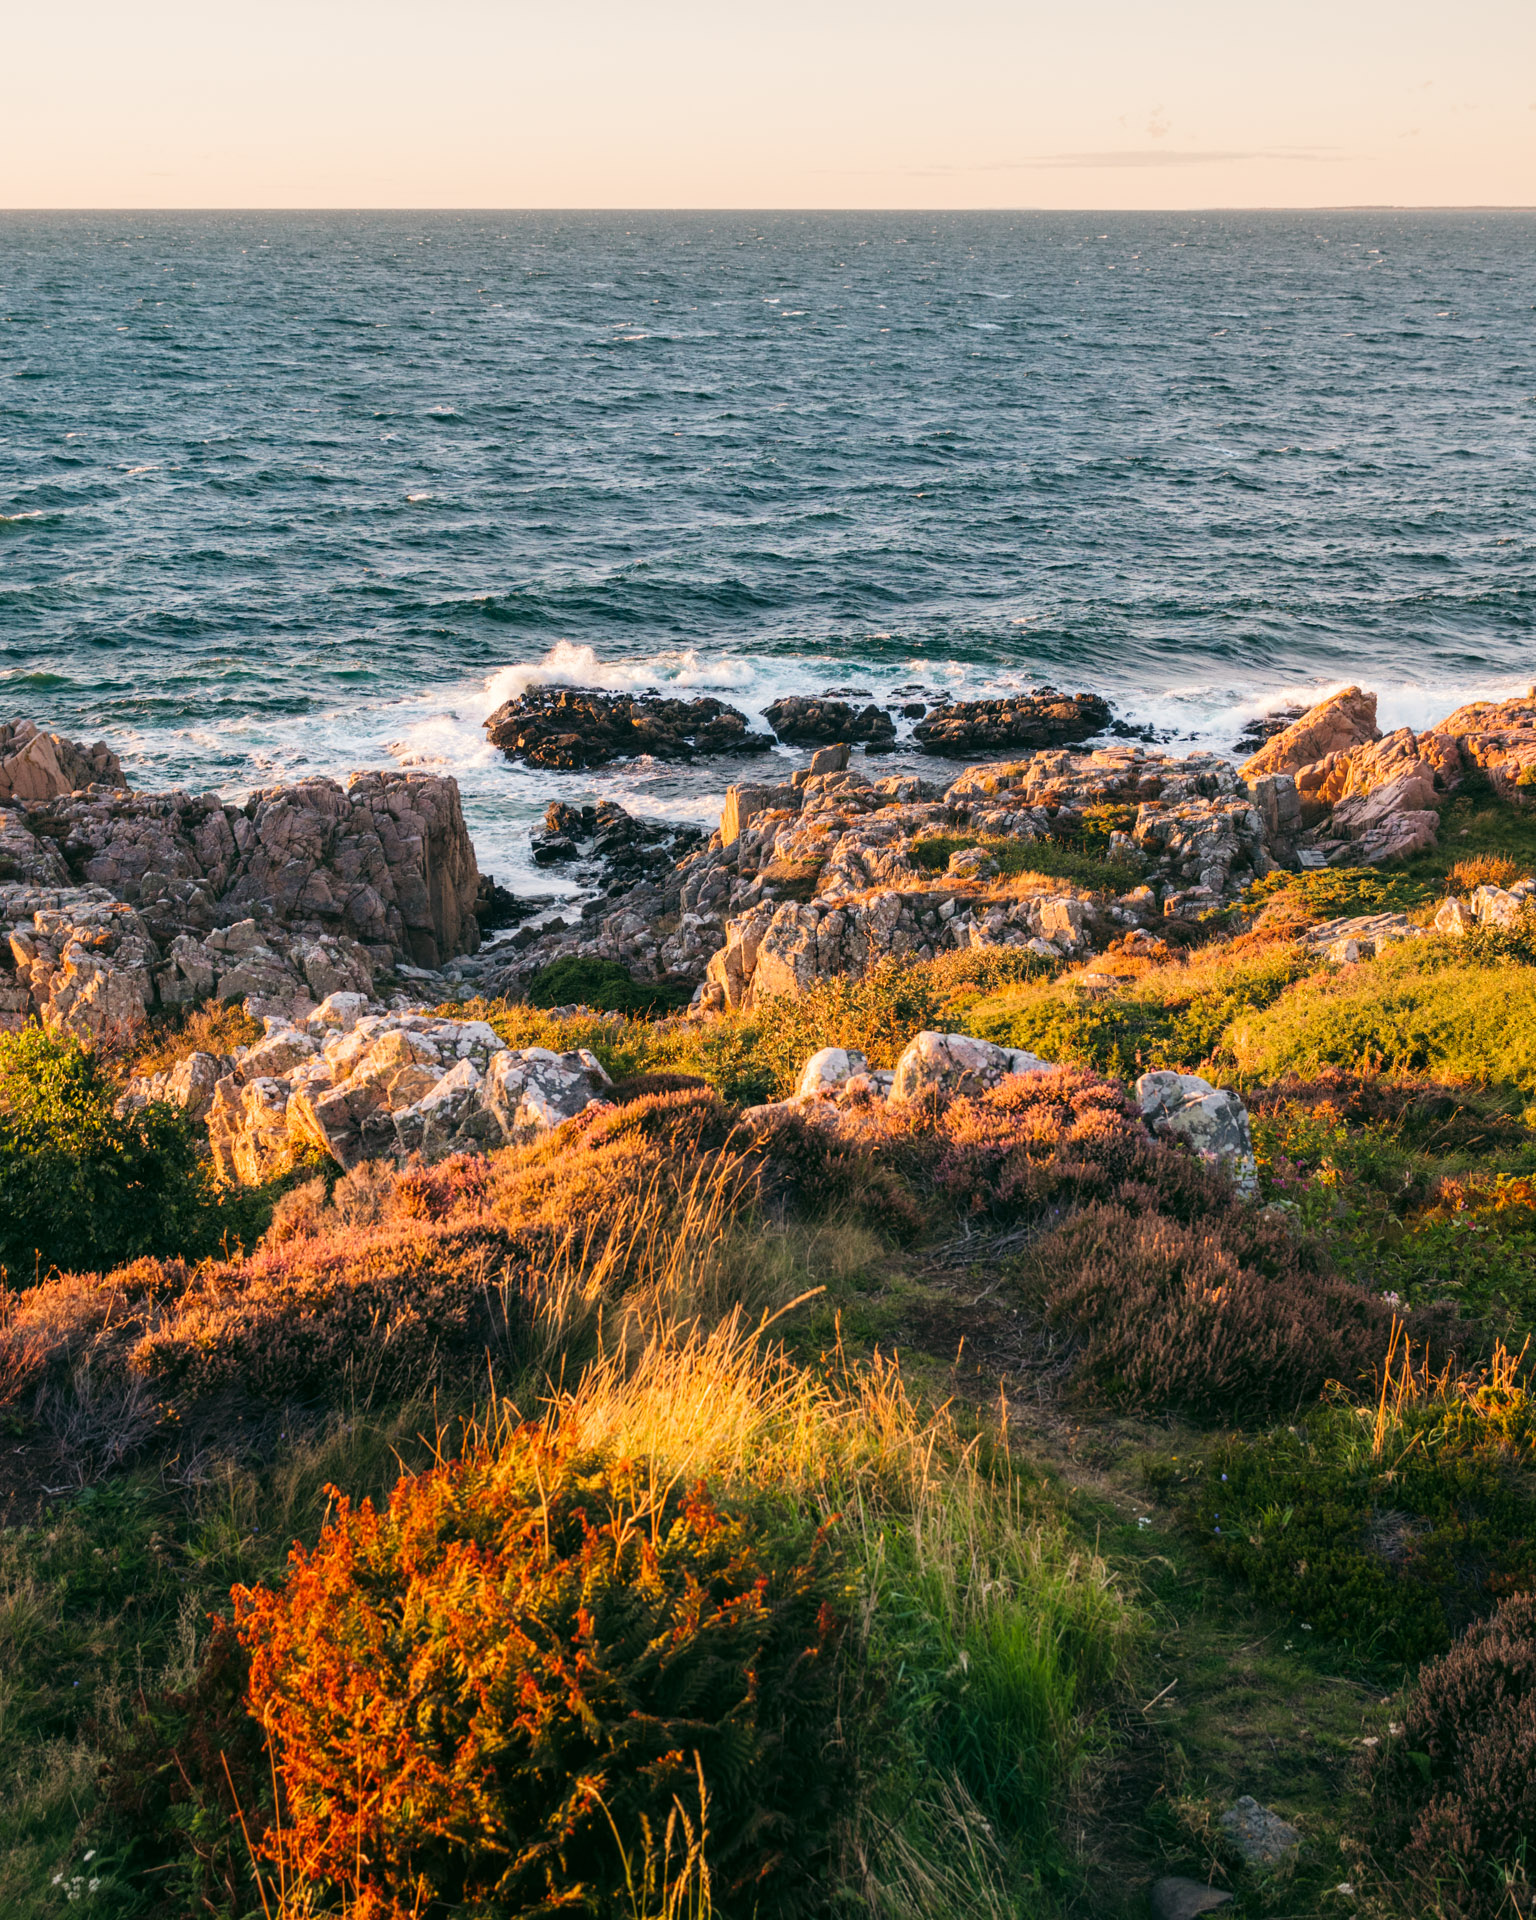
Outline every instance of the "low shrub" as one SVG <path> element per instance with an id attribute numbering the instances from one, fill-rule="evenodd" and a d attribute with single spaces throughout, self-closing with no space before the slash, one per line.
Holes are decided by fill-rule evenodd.
<path id="1" fill-rule="evenodd" d="M 13 1285 L 27 1283 L 47 1268 L 104 1268 L 142 1255 L 183 1251 L 196 1254 L 217 1243 L 217 1209 L 196 1129 L 181 1111 L 159 1103 L 120 1117 L 113 1111 L 117 1088 L 93 1054 L 72 1037 L 33 1026 L 0 1037 L 0 1267 Z"/>
<path id="2" fill-rule="evenodd" d="M 218 1056 L 232 1056 L 238 1047 L 253 1045 L 263 1037 L 263 1025 L 245 1011 L 241 1002 L 206 1001 L 198 1005 L 158 1013 L 136 1039 L 127 1067 L 133 1074 L 145 1075 L 169 1069 L 192 1052 L 199 1051 Z"/>
<path id="3" fill-rule="evenodd" d="M 932 872 L 944 872 L 953 853 L 979 847 L 990 853 L 1003 877 L 1066 881 L 1100 894 L 1122 894 L 1142 883 L 1141 871 L 1131 863 L 1108 858 L 1108 832 L 1092 839 L 1023 841 L 1013 837 L 978 834 L 937 835 L 915 841 L 910 855 L 918 865 Z"/>
<path id="4" fill-rule="evenodd" d="M 1470 1627 L 1448 1654 L 1425 1665 L 1408 1695 L 1400 1726 L 1376 1749 L 1368 1769 L 1370 1800 L 1369 1847 L 1395 1909 L 1428 1920 L 1498 1920 L 1530 1909 L 1530 1870 L 1536 1853 L 1536 1597 L 1523 1593 L 1503 1600 L 1491 1617 Z"/>
<path id="5" fill-rule="evenodd" d="M 1084 996 L 1068 979 L 1052 985 L 1026 985 L 1005 989 L 970 1006 L 967 1016 L 970 1032 L 998 1043 L 1025 1048 L 1053 1061 L 1078 1063 L 1127 1080 L 1159 1067 L 1193 1071 L 1207 1062 L 1220 1069 L 1231 1060 L 1227 1037 L 1234 1022 L 1274 1004 L 1310 972 L 1314 963 L 1298 947 L 1272 944 L 1238 955 L 1228 947 L 1199 948 L 1182 962 L 1153 969 L 1123 989 L 1107 995 Z"/>
<path id="6" fill-rule="evenodd" d="M 1379 1298 L 1312 1265 L 1289 1228 L 1228 1200 L 1187 1223 L 1152 1208 L 1152 1194 L 1086 1208 L 1033 1247 L 1027 1271 L 1048 1322 L 1072 1334 L 1077 1346 L 1072 1383 L 1087 1398 L 1149 1410 L 1174 1410 L 1198 1419 L 1235 1421 L 1305 1408 L 1331 1379 L 1357 1380 L 1380 1357 L 1389 1335 L 1393 1311 Z"/>
<path id="7" fill-rule="evenodd" d="M 1226 1039 L 1231 1058 L 1244 1078 L 1272 1083 L 1289 1075 L 1310 1080 L 1334 1068 L 1357 1074 L 1398 1074 L 1532 1092 L 1536 1084 L 1536 969 L 1522 965 L 1481 965 L 1464 941 L 1430 939 L 1399 944 L 1366 965 L 1325 971 L 1299 980 L 1270 1004 L 1236 1020 Z"/>
<path id="8" fill-rule="evenodd" d="M 623 1907 L 628 1868 L 654 1847 L 679 1806 L 706 1832 L 708 1880 L 722 1909 L 789 1917 L 820 1906 L 844 1771 L 836 1731 L 836 1658 L 849 1582 L 826 1535 L 785 1507 L 755 1522 L 721 1505 L 701 1482 L 686 1488 L 639 1463 L 586 1453 L 558 1434 L 528 1427 L 397 1486 L 386 1513 L 341 1498 L 314 1551 L 296 1549 L 283 1587 L 235 1589 L 235 1626 L 251 1657 L 250 1709 L 271 1737 L 284 1817 L 265 1848 L 286 1878 L 383 1917 L 442 1910 L 516 1916 Z"/>
<path id="9" fill-rule="evenodd" d="M 1260 910 L 1265 925 L 1301 928 L 1333 920 L 1386 912 L 1413 914 L 1441 893 L 1430 883 L 1398 872 L 1369 867 L 1345 867 L 1295 871 L 1278 870 L 1251 883 L 1241 901 L 1245 911 Z"/>
<path id="10" fill-rule="evenodd" d="M 687 1004 L 692 994 L 692 984 L 680 981 L 640 982 L 620 963 L 587 956 L 566 956 L 539 969 L 528 982 L 528 1001 L 534 1008 L 547 1009 L 563 1005 L 585 1005 L 599 1011 L 642 1014 L 666 1012 Z"/>
<path id="11" fill-rule="evenodd" d="M 1536 1417 L 1511 1357 L 1499 1352 L 1489 1368 L 1467 1378 L 1412 1362 L 1411 1348 L 1394 1331 L 1382 1360 L 1378 1392 L 1362 1400 L 1343 1390 L 1292 1427 L 1222 1441 L 1197 1461 L 1154 1469 L 1154 1482 L 1177 1495 L 1187 1529 L 1212 1560 L 1294 1615 L 1306 1628 L 1335 1639 L 1371 1663 L 1411 1661 L 1443 1651 L 1463 1627 L 1536 1577 L 1536 1495 L 1529 1481 Z"/>

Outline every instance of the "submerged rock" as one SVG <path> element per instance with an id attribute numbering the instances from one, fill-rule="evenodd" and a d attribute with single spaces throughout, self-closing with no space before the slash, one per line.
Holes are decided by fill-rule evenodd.
<path id="1" fill-rule="evenodd" d="M 568 688 L 538 687 L 502 705 L 485 723 L 486 736 L 508 759 L 550 769 L 567 770 L 604 765 L 616 759 L 646 755 L 665 760 L 688 760 L 698 755 L 760 752 L 772 747 L 772 737 L 749 732 L 746 716 L 712 696 L 686 701 L 655 694 L 627 695 Z"/>

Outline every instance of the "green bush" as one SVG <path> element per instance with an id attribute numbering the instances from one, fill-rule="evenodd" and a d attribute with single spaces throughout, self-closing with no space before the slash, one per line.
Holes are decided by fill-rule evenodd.
<path id="1" fill-rule="evenodd" d="M 1297 921 L 1316 922 L 1383 912 L 1413 913 L 1441 893 L 1433 884 L 1398 871 L 1385 872 L 1373 867 L 1345 867 L 1293 872 L 1280 870 L 1253 882 L 1242 897 L 1244 909 L 1277 908 Z"/>
<path id="2" fill-rule="evenodd" d="M 693 991 L 686 981 L 636 982 L 629 970 L 618 963 L 589 956 L 567 956 L 539 969 L 531 978 L 528 990 L 529 1004 L 542 1010 L 565 1005 L 585 1005 L 600 1011 L 633 1014 L 650 1014 L 673 1010 L 688 1003 Z"/>
<path id="3" fill-rule="evenodd" d="M 1069 983 L 1012 988 L 976 1002 L 968 1009 L 969 1030 L 980 1037 L 1029 1050 L 1053 1062 L 1082 1064 L 1124 1079 L 1155 1068 L 1193 1069 L 1206 1062 L 1226 1064 L 1228 1032 L 1235 1020 L 1272 1004 L 1308 972 L 1312 962 L 1295 946 L 1271 946 L 1239 956 L 1222 949 L 1204 949 L 1185 966 L 1161 967 L 1114 994 L 1087 996 Z"/>
<path id="4" fill-rule="evenodd" d="M 116 1088 L 93 1054 L 72 1037 L 30 1026 L 17 1033 L 0 1035 L 0 1264 L 14 1285 L 52 1267 L 100 1270 L 149 1254 L 198 1253 L 207 1244 L 216 1208 L 195 1126 L 183 1112 L 160 1103 L 120 1117 L 113 1112 Z"/>
<path id="5" fill-rule="evenodd" d="M 1536 1091 L 1536 968 L 1512 964 L 1483 964 L 1461 943 L 1441 938 L 1399 944 L 1365 966 L 1319 972 L 1296 983 L 1268 1004 L 1234 1020 L 1224 1045 L 1243 1077 L 1268 1083 L 1292 1075 L 1309 1080 L 1334 1067 L 1355 1073 L 1397 1073 Z"/>
<path id="6" fill-rule="evenodd" d="M 1107 834 L 1101 845 L 1059 840 L 1022 841 L 1016 838 L 979 834 L 938 835 L 917 841 L 911 849 L 912 858 L 928 871 L 943 872 L 954 852 L 980 847 L 991 853 L 1003 877 L 1032 874 L 1065 880 L 1100 893 L 1121 894 L 1141 884 L 1142 875 L 1135 866 L 1107 858 Z"/>

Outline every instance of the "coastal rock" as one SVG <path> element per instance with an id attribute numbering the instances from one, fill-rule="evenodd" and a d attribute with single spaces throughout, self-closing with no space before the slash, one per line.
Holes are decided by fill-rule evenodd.
<path id="1" fill-rule="evenodd" d="M 137 1030 L 154 1000 L 154 968 L 160 956 L 136 910 L 96 887 L 41 892 L 25 887 L 4 886 L 0 888 L 0 914 L 13 986 L 3 1018 L 14 1029 L 34 1014 L 47 1027 L 67 1032 L 92 1045 L 112 1044 Z"/>
<path id="2" fill-rule="evenodd" d="M 935 1094 L 944 1098 L 985 1092 L 1010 1075 L 1052 1071 L 1052 1065 L 1030 1052 L 1003 1047 L 965 1035 L 923 1030 L 912 1040 L 897 1061 L 890 1097 L 893 1103 L 907 1103 Z"/>
<path id="3" fill-rule="evenodd" d="M 18 808 L 19 825 L 40 846 L 44 837 L 71 880 L 100 887 L 139 910 L 151 938 L 166 947 L 181 933 L 200 939 L 215 929 L 252 916 L 292 934 L 349 939 L 430 967 L 478 947 L 478 872 L 454 779 L 421 773 L 375 772 L 354 775 L 345 790 L 329 779 L 259 790 L 238 808 L 211 794 L 106 792 L 98 788 Z"/>
<path id="4" fill-rule="evenodd" d="M 1092 694 L 1064 695 L 1051 688 L 1038 688 L 1031 695 L 951 704 L 917 722 L 912 737 L 924 753 L 954 757 L 970 757 L 1012 748 L 1041 749 L 1057 747 L 1087 739 L 1107 727 L 1112 714 L 1106 701 Z"/>
<path id="5" fill-rule="evenodd" d="M 415 1013 L 358 1013 L 352 996 L 337 994 L 308 1016 L 302 1027 L 271 1018 L 265 1038 L 216 1082 L 207 1112 L 210 1147 L 221 1176 L 249 1184 L 267 1180 L 291 1167 L 305 1150 L 324 1152 L 346 1169 L 365 1159 L 438 1159 L 457 1151 L 483 1151 L 548 1130 L 603 1097 L 610 1083 L 598 1060 L 586 1050 L 507 1049 L 488 1025 Z"/>
<path id="6" fill-rule="evenodd" d="M 29 719 L 0 724 L 0 803 L 15 801 L 45 801 L 89 787 L 123 788 L 126 784 L 120 760 L 103 741 L 88 745 L 42 730 Z"/>
<path id="7" fill-rule="evenodd" d="M 667 871 L 704 841 L 705 833 L 685 823 L 648 821 L 635 817 L 611 800 L 578 808 L 556 800 L 546 810 L 543 832 L 531 836 L 535 865 L 581 865 L 598 870 L 609 887 L 631 884 L 639 877 Z"/>
<path id="8" fill-rule="evenodd" d="M 1250 1196 L 1257 1192 L 1257 1166 L 1247 1111 L 1234 1093 L 1217 1088 L 1199 1076 L 1163 1070 L 1145 1074 L 1137 1081 L 1136 1092 L 1142 1115 L 1156 1136 L 1182 1140 L 1203 1159 L 1227 1168 L 1240 1192 Z"/>
<path id="9" fill-rule="evenodd" d="M 1523 880 L 1506 889 L 1485 883 L 1474 889 L 1469 903 L 1478 924 L 1513 931 L 1536 898 L 1536 880 Z"/>
<path id="10" fill-rule="evenodd" d="M 1299 1851 L 1302 1837 L 1295 1827 L 1248 1795 L 1244 1795 L 1219 1817 L 1218 1826 L 1227 1845 L 1245 1864 L 1270 1868 L 1282 1865 Z"/>
<path id="11" fill-rule="evenodd" d="M 1327 864 L 1335 866 L 1379 865 L 1409 858 L 1436 845 L 1439 820 L 1438 813 L 1430 809 L 1382 812 L 1377 808 L 1377 818 L 1354 814 L 1346 823 L 1354 837 L 1337 842 L 1329 854 Z M 1374 796 L 1372 800 L 1361 804 L 1369 809 L 1381 796 Z"/>
<path id="12" fill-rule="evenodd" d="M 765 709 L 765 717 L 780 740 L 792 744 L 812 744 L 838 742 L 867 743 L 872 749 L 889 748 L 895 740 L 895 723 L 885 710 L 871 703 L 859 709 L 848 701 L 828 696 L 786 696 Z"/>
<path id="13" fill-rule="evenodd" d="M 560 771 L 599 766 L 620 758 L 648 755 L 662 760 L 688 760 L 703 754 L 734 754 L 763 751 L 773 745 L 770 736 L 750 733 L 745 715 L 712 697 L 686 701 L 654 694 L 627 695 L 568 688 L 537 687 L 504 704 L 484 723 L 488 739 L 509 759 Z"/>
<path id="14" fill-rule="evenodd" d="M 1473 702 L 1456 710 L 1437 725 L 1436 734 L 1453 738 L 1464 762 L 1484 771 L 1500 800 L 1526 806 L 1536 799 L 1536 687 L 1524 695 L 1498 702 Z"/>
<path id="15" fill-rule="evenodd" d="M 205 1121 L 212 1104 L 216 1086 L 236 1065 L 233 1059 L 198 1051 L 189 1054 L 169 1069 L 131 1078 L 115 1109 L 120 1114 L 141 1109 L 151 1103 L 162 1102 L 185 1110 L 194 1121 Z"/>
<path id="16" fill-rule="evenodd" d="M 1322 954 L 1331 964 L 1342 965 L 1377 956 L 1390 946 L 1403 940 L 1423 938 L 1426 931 L 1401 913 L 1382 913 L 1331 920 L 1309 929 L 1303 942 L 1311 951 Z"/>
<path id="17" fill-rule="evenodd" d="M 1434 931 L 1454 936 L 1460 936 L 1471 930 L 1477 923 L 1476 913 L 1466 902 L 1454 897 L 1447 897 L 1438 907 L 1433 920 Z"/>
<path id="18" fill-rule="evenodd" d="M 1376 695 L 1353 685 L 1311 706 L 1299 719 L 1269 739 L 1240 769 L 1241 778 L 1250 783 L 1264 776 L 1279 773 L 1292 773 L 1305 794 L 1309 784 L 1301 779 L 1301 770 L 1314 767 L 1380 737 L 1376 721 Z"/>

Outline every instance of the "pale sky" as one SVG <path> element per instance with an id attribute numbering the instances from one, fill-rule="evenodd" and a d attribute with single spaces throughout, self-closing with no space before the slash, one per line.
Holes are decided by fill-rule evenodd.
<path id="1" fill-rule="evenodd" d="M 1153 208 L 1362 205 L 1536 205 L 1536 0 L 934 0 L 539 0 L 269 0 L 236 7 L 223 0 L 59 0 L 9 9 L 0 46 L 0 205 L 15 207 Z"/>

